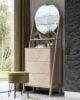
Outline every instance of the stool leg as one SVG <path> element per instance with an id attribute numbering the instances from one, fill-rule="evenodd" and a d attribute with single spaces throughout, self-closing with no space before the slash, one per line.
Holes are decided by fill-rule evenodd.
<path id="1" fill-rule="evenodd" d="M 10 92 L 11 92 L 13 85 L 12 83 L 11 86 Z"/>
<path id="2" fill-rule="evenodd" d="M 22 87 L 21 96 L 25 91 L 25 84 L 23 82 Z"/>
<path id="3" fill-rule="evenodd" d="M 25 83 L 23 83 L 23 93 L 25 93 Z"/>
<path id="4" fill-rule="evenodd" d="M 8 97 L 10 96 L 10 82 L 9 85 Z"/>
<path id="5" fill-rule="evenodd" d="M 14 100 L 16 97 L 16 84 L 14 84 Z"/>
<path id="6" fill-rule="evenodd" d="M 27 84 L 27 98 L 29 98 L 29 88 Z"/>
<path id="7" fill-rule="evenodd" d="M 21 90 L 21 97 L 23 94 L 23 90 Z"/>
<path id="8" fill-rule="evenodd" d="M 22 86 L 21 95 L 23 95 L 23 83 Z"/>
<path id="9" fill-rule="evenodd" d="M 10 95 L 12 88 L 13 84 L 12 86 L 12 83 L 10 87 L 10 82 L 9 85 L 8 97 L 10 97 Z"/>

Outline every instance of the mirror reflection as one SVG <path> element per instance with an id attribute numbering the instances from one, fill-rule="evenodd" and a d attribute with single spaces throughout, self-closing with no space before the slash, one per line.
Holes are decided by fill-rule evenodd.
<path id="1" fill-rule="evenodd" d="M 42 34 L 44 34 L 44 35 L 50 32 L 50 33 L 55 31 L 58 25 L 59 21 L 59 12 L 57 8 L 53 5 L 44 5 L 40 7 L 37 11 L 35 15 L 35 22 L 37 30 Z"/>

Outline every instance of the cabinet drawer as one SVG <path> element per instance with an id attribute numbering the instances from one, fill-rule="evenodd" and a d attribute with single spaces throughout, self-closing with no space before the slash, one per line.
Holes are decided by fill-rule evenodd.
<path id="1" fill-rule="evenodd" d="M 50 48 L 26 48 L 25 51 L 25 61 L 50 61 Z"/>
<path id="2" fill-rule="evenodd" d="M 29 81 L 28 85 L 31 86 L 36 87 L 40 87 L 49 88 L 50 84 L 50 76 L 47 74 L 29 74 Z"/>
<path id="3" fill-rule="evenodd" d="M 50 73 L 50 63 L 48 62 L 30 62 L 26 61 L 25 64 L 26 67 L 25 68 L 26 71 L 30 73 L 43 73 L 41 74 L 45 73 L 43 74 Z"/>

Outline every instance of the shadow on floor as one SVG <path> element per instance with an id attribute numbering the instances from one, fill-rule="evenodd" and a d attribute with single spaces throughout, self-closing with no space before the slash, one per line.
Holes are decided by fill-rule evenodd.
<path id="1" fill-rule="evenodd" d="M 44 95 L 49 95 L 49 89 L 41 88 L 37 88 L 33 87 L 35 88 L 30 87 L 26 87 L 26 91 L 30 91 L 30 93 L 32 93 Z M 54 91 L 53 92 L 52 96 L 59 97 L 57 96 L 61 97 L 59 96 L 63 97 L 64 95 L 63 91 L 62 93 L 60 93 L 56 90 Z"/>

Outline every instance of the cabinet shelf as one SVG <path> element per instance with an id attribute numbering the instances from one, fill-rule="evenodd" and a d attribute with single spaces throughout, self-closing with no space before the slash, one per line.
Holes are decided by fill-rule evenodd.
<path id="1" fill-rule="evenodd" d="M 46 41 L 55 40 L 55 38 L 49 38 L 39 39 L 36 38 L 32 39 L 29 40 L 33 41 Z"/>

